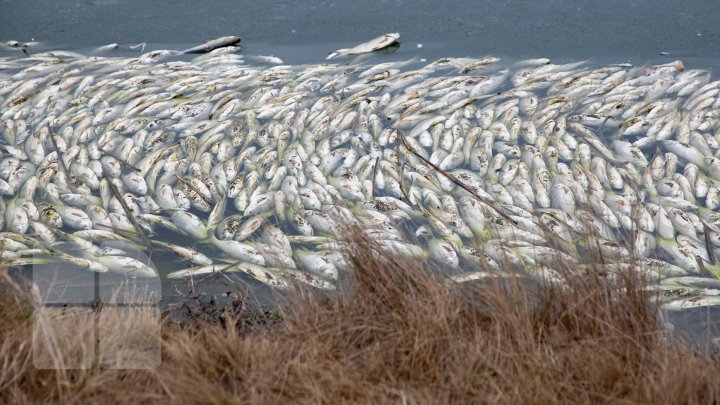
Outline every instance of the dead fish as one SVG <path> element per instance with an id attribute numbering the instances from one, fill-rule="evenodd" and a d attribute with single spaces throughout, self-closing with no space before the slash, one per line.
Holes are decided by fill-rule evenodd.
<path id="1" fill-rule="evenodd" d="M 241 41 L 241 38 L 237 36 L 225 36 L 208 41 L 201 45 L 197 46 L 181 51 L 181 53 L 185 54 L 194 53 L 206 53 L 219 48 L 236 45 Z"/>
<path id="2" fill-rule="evenodd" d="M 399 44 L 400 33 L 389 33 L 373 39 L 349 49 L 339 49 L 329 54 L 327 60 L 343 56 L 356 55 L 373 52 Z"/>

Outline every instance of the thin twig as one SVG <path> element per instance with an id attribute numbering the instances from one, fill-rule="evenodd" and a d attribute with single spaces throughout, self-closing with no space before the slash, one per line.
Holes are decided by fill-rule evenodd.
<path id="1" fill-rule="evenodd" d="M 115 184 L 111 180 L 103 168 L 102 173 L 110 188 L 115 197 L 118 201 L 128 217 L 129 220 L 141 238 L 143 242 L 146 246 L 150 246 L 151 244 L 149 240 L 145 234 L 142 228 L 139 224 L 121 195 Z"/>
<path id="2" fill-rule="evenodd" d="M 515 225 L 518 223 L 515 220 L 495 207 L 492 202 L 479 195 L 474 191 L 453 176 L 442 169 L 415 151 L 407 141 L 405 137 L 400 130 L 396 130 L 399 139 L 402 141 L 405 148 L 423 161 L 432 167 L 455 184 L 468 192 L 481 202 L 489 206 L 500 215 Z"/>
<path id="3" fill-rule="evenodd" d="M 177 174 L 175 174 L 175 175 L 179 181 L 180 180 L 183 185 L 184 185 L 192 191 L 196 193 L 199 197 L 209 205 L 211 204 L 211 202 L 208 198 L 204 196 L 202 192 L 201 192 L 188 181 L 181 176 Z"/>
<path id="4" fill-rule="evenodd" d="M 69 171 L 62 156 L 58 146 L 57 145 L 52 129 L 48 126 L 48 128 L 50 135 L 50 139 L 53 146 L 57 155 L 57 158 L 60 163 L 61 167 L 66 175 L 67 181 L 72 181 L 70 175 Z"/>
<path id="5" fill-rule="evenodd" d="M 399 171 L 400 171 L 399 176 L 399 186 L 402 193 L 405 197 L 405 199 L 409 202 L 411 202 L 407 194 L 404 189 L 404 184 L 403 180 L 404 174 L 404 166 L 400 161 L 400 151 L 399 153 L 400 138 L 396 136 L 396 154 L 398 161 L 397 163 Z"/>

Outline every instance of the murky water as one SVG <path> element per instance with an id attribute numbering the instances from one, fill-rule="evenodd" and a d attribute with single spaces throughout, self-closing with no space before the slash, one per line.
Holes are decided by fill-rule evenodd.
<path id="1" fill-rule="evenodd" d="M 716 9 L 711 1 L 684 2 L 680 1 L 649 2 L 606 1 L 601 3 L 589 1 L 573 2 L 494 1 L 486 2 L 462 1 L 444 5 L 441 11 L 435 2 L 381 1 L 359 3 L 350 1 L 308 2 L 274 2 L 270 5 L 257 2 L 214 1 L 211 5 L 182 0 L 171 5 L 133 0 L 72 0 L 68 1 L 2 0 L 0 4 L 0 40 L 39 41 L 29 52 L 51 49 L 64 49 L 87 53 L 97 46 L 112 42 L 122 44 L 116 55 L 137 55 L 140 51 L 128 47 L 145 41 L 145 51 L 156 49 L 183 49 L 217 36 L 235 34 L 242 36 L 243 53 L 250 55 L 275 55 L 289 64 L 318 63 L 332 50 L 350 46 L 384 32 L 400 31 L 402 45 L 394 52 L 363 57 L 369 63 L 414 59 L 420 64 L 445 56 L 500 56 L 506 63 L 525 58 L 550 57 L 555 62 L 569 62 L 590 59 L 592 65 L 627 62 L 637 65 L 658 64 L 681 58 L 687 68 L 717 70 L 720 66 L 720 27 L 715 23 Z M 146 252 L 163 275 L 178 268 L 178 259 L 165 251 Z M 676 319 L 678 312 L 670 312 L 670 320 L 683 328 L 704 328 L 695 316 Z M 185 283 L 170 283 L 163 276 L 162 295 L 171 302 L 177 288 L 184 291 Z M 221 282 L 205 282 L 203 286 L 209 294 L 223 294 L 229 287 Z M 271 300 L 273 295 L 251 282 L 261 298 Z M 173 236 L 179 244 L 193 245 L 192 241 Z M 4 50 L 1 57 L 18 51 Z M 709 320 L 713 310 L 704 313 Z"/>
<path id="2" fill-rule="evenodd" d="M 335 47 L 315 47 L 314 44 L 350 44 L 388 32 L 401 32 L 404 49 L 413 48 L 417 43 L 437 45 L 422 48 L 427 57 L 493 55 L 503 57 L 535 58 L 540 57 L 581 59 L 606 58 L 646 61 L 668 51 L 677 58 L 704 57 L 711 59 L 720 52 L 720 27 L 717 23 L 717 3 L 712 0 L 685 1 L 681 0 L 603 0 L 556 0 L 544 1 L 522 0 L 456 0 L 439 3 L 428 0 L 371 0 L 359 2 L 352 0 L 302 1 L 281 0 L 270 2 L 242 0 L 216 0 L 200 3 L 193 0 L 157 1 L 133 0 L 0 0 L 0 38 L 48 42 L 64 48 L 87 47 L 105 43 L 197 43 L 205 39 L 226 35 L 240 35 L 249 51 L 266 48 L 293 63 L 299 62 L 280 51 L 283 47 L 307 47 L 307 56 L 326 54 Z"/>

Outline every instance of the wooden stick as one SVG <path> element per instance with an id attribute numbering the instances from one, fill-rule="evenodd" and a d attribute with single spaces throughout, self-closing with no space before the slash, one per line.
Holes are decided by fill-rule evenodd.
<path id="1" fill-rule="evenodd" d="M 192 191 L 196 193 L 199 197 L 209 205 L 212 205 L 211 201 L 207 198 L 196 188 L 188 181 L 176 173 L 175 175 L 179 181 L 180 180 L 183 185 L 184 185 Z"/>
<path id="2" fill-rule="evenodd" d="M 131 223 L 136 230 L 139 235 L 144 243 L 148 246 L 152 245 L 149 240 L 145 234 L 142 228 L 137 221 L 115 185 L 111 180 L 103 168 L 102 173 L 110 188 L 115 197 L 121 205 Z"/>
<path id="3" fill-rule="evenodd" d="M 48 126 L 51 141 L 57 155 L 57 158 L 66 176 L 66 180 L 70 182 L 72 181 L 70 175 L 69 171 L 60 152 L 55 139 L 54 136 L 52 129 Z"/>
<path id="4" fill-rule="evenodd" d="M 403 143 L 406 149 L 422 160 L 443 175 L 449 179 L 455 184 L 468 192 L 481 202 L 489 206 L 500 215 L 515 225 L 518 223 L 495 207 L 492 202 L 479 195 L 463 183 L 450 174 L 428 160 L 414 150 L 400 130 L 396 130 L 399 138 Z"/>

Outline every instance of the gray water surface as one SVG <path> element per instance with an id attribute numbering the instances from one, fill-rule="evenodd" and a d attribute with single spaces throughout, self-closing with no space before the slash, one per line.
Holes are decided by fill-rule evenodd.
<path id="1" fill-rule="evenodd" d="M 714 60 L 720 55 L 720 6 L 713 0 L 645 0 L 550 0 L 546 1 L 524 0 L 462 0 L 450 1 L 408 0 L 259 1 L 237 0 L 0 0 L 0 39 L 24 41 L 35 40 L 66 49 L 95 46 L 107 43 L 196 43 L 223 35 L 240 35 L 244 46 L 251 51 L 276 49 L 275 53 L 291 64 L 321 58 L 335 48 L 317 45 L 333 43 L 351 45 L 387 32 L 400 32 L 404 49 L 427 43 L 419 54 L 426 57 L 493 55 L 526 58 L 538 57 L 583 59 L 592 58 L 628 59 L 632 61 L 648 61 L 667 51 L 672 58 Z M 306 47 L 295 55 L 282 55 L 282 49 Z"/>

